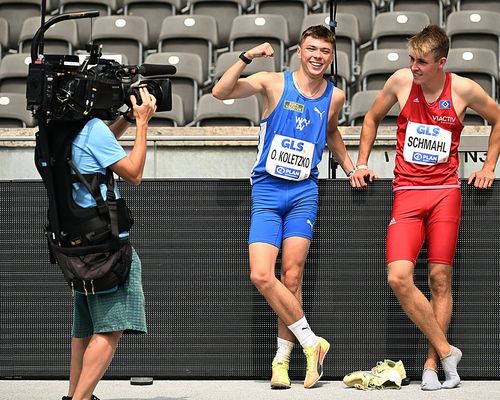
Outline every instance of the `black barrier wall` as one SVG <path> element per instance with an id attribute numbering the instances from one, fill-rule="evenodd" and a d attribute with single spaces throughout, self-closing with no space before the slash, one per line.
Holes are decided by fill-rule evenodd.
<path id="1" fill-rule="evenodd" d="M 142 260 L 149 332 L 146 336 L 125 336 L 106 377 L 153 376 L 163 378 L 269 378 L 271 362 L 275 351 L 276 320 L 271 310 L 248 280 L 247 243 L 250 208 L 250 186 L 246 181 L 144 181 L 140 187 L 120 186 L 136 217 L 132 240 Z M 325 379 L 336 379 L 353 370 L 369 368 L 383 358 L 402 359 L 410 376 L 419 378 L 426 351 L 426 342 L 403 313 L 387 285 L 384 261 L 386 227 L 389 221 L 392 194 L 390 181 L 377 181 L 364 191 L 352 190 L 345 180 L 320 181 L 320 211 L 305 275 L 304 304 L 306 315 L 315 332 L 329 340 L 333 346 L 325 365 Z M 41 182 L 0 182 L 0 377 L 66 377 L 68 373 L 72 303 L 71 294 L 57 267 L 50 264 L 42 230 L 45 222 L 46 196 Z M 465 353 L 459 369 L 463 378 L 498 378 L 500 374 L 500 298 L 498 289 L 500 250 L 500 185 L 498 181 L 491 190 L 479 191 L 463 183 L 463 217 L 453 277 L 454 313 L 449 333 L 450 341 Z M 305 371 L 304 358 L 297 344 L 290 369 L 293 378 L 302 379 Z M 426 254 L 424 249 L 418 262 L 415 279 L 426 295 Z"/>

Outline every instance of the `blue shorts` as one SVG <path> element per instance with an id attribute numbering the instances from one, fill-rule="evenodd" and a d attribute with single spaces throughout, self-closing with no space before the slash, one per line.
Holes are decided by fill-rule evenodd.
<path id="1" fill-rule="evenodd" d="M 249 244 L 257 242 L 267 243 L 280 248 L 283 240 L 289 237 L 303 237 L 311 241 L 318 208 L 318 187 L 316 181 L 310 179 L 298 182 L 271 177 L 252 186 L 252 201 L 251 220 L 249 238 Z"/>

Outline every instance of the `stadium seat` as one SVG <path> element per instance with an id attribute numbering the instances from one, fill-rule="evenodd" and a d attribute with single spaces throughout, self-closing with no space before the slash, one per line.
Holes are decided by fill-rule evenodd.
<path id="1" fill-rule="evenodd" d="M 364 118 L 374 101 L 379 92 L 378 90 L 369 90 L 367 91 L 362 91 L 355 93 L 350 104 L 349 123 L 352 126 L 362 126 Z M 399 114 L 400 110 L 399 104 L 397 102 L 390 110 L 380 123 L 380 125 L 396 125 L 397 118 Z"/>
<path id="2" fill-rule="evenodd" d="M 5 19 L 0 17 L 0 58 L 2 58 L 4 54 L 9 48 L 9 28 L 8 23 Z"/>
<path id="3" fill-rule="evenodd" d="M 361 43 L 365 43 L 370 41 L 373 23 L 379 7 L 383 6 L 383 0 L 338 0 L 337 12 L 348 13 L 356 16 L 359 22 Z M 329 12 L 330 2 L 329 0 L 319 0 L 323 8 L 323 12 Z"/>
<path id="4" fill-rule="evenodd" d="M 132 64 L 141 64 L 143 61 L 143 52 L 148 43 L 148 33 L 147 22 L 143 17 L 133 16 L 106 16 L 96 18 L 93 24 L 92 31 L 93 43 L 103 45 L 102 49 L 103 53 L 113 53 L 126 55 L 128 60 Z"/>
<path id="5" fill-rule="evenodd" d="M 3 59 L 0 60 L 0 92 L 9 93 L 19 93 L 26 94 L 26 78 L 28 74 L 28 66 L 31 61 L 31 55 L 26 53 L 7 54 Z"/>
<path id="6" fill-rule="evenodd" d="M 214 48 L 218 45 L 217 22 L 213 17 L 205 15 L 184 15 L 180 16 L 173 16 L 165 18 L 162 24 L 159 36 L 158 47 L 158 52 L 182 52 L 198 54 L 202 60 L 203 70 L 203 78 L 205 86 L 211 82 L 211 76 L 213 68 L 213 60 Z"/>
<path id="7" fill-rule="evenodd" d="M 252 96 L 240 99 L 230 99 L 221 101 L 217 99 L 210 94 L 205 94 L 200 99 L 194 122 L 198 126 L 258 126 L 260 123 L 260 112 L 257 96 Z"/>
<path id="8" fill-rule="evenodd" d="M 60 0 L 60 7 L 59 9 L 60 13 L 64 13 L 80 11 L 96 10 L 100 12 L 100 17 L 112 15 L 118 6 L 118 0 Z M 76 20 L 78 31 L 78 36 L 79 40 L 78 49 L 85 49 L 86 44 L 91 40 L 91 29 L 92 21 L 88 17 L 87 19 L 82 19 Z"/>
<path id="9" fill-rule="evenodd" d="M 336 42 L 336 47 L 337 51 L 342 51 L 348 55 L 351 68 L 351 75 L 353 76 L 359 72 L 359 46 L 361 42 L 360 30 L 358 20 L 355 15 L 344 13 L 337 13 L 336 18 L 337 26 L 335 30 Z M 304 18 L 302 26 L 302 31 L 306 29 L 307 27 L 315 25 L 324 25 L 329 27 L 330 15 L 329 13 L 321 13 L 317 14 L 310 14 Z"/>
<path id="10" fill-rule="evenodd" d="M 123 11 L 124 15 L 138 16 L 143 17 L 148 21 L 148 30 L 149 42 L 147 47 L 150 49 L 156 49 L 160 31 L 163 20 L 167 17 L 176 15 L 186 4 L 184 0 L 123 0 Z"/>
<path id="11" fill-rule="evenodd" d="M 422 12 L 429 16 L 431 23 L 440 26 L 444 26 L 446 10 L 450 5 L 450 0 L 389 0 L 389 9 L 391 12 L 396 11 L 402 11 L 407 12 L 411 11 L 418 12 Z"/>
<path id="12" fill-rule="evenodd" d="M 147 63 L 165 64 L 174 65 L 177 69 L 176 74 L 168 78 L 172 81 L 172 92 L 180 96 L 183 103 L 183 108 L 184 118 L 187 124 L 192 121 L 197 107 L 200 89 L 203 84 L 203 70 L 201 57 L 197 54 L 178 52 L 167 52 L 165 53 L 157 53 L 149 55 L 146 59 Z"/>
<path id="13" fill-rule="evenodd" d="M 230 31 L 232 22 L 237 16 L 242 15 L 247 8 L 251 0 L 190 0 L 190 9 L 189 13 L 192 15 L 206 15 L 211 16 L 217 21 L 219 48 L 226 48 L 228 45 Z"/>
<path id="14" fill-rule="evenodd" d="M 286 63 L 286 49 L 289 44 L 288 28 L 286 19 L 282 15 L 262 14 L 257 15 L 244 15 L 236 17 L 232 24 L 229 39 L 229 47 L 230 51 L 245 51 L 262 43 L 267 41 L 273 46 L 274 52 L 275 67 L 277 71 L 283 70 Z"/>
<path id="15" fill-rule="evenodd" d="M 493 51 L 485 49 L 470 48 L 464 49 L 450 49 L 445 66 L 445 71 L 453 72 L 471 79 L 478 83 L 491 97 L 495 99 L 497 95 L 498 67 L 498 61 Z"/>
<path id="16" fill-rule="evenodd" d="M 366 53 L 363 60 L 361 72 L 359 79 L 361 88 L 363 91 L 370 90 L 378 90 L 382 88 L 386 81 L 396 70 L 409 67 L 409 60 L 408 51 L 405 49 L 380 49 L 378 50 L 371 50 Z"/>
<path id="17" fill-rule="evenodd" d="M 37 124 L 30 111 L 26 110 L 26 95 L 19 93 L 0 93 L 0 127 L 20 127 L 24 128 L 33 127 Z"/>
<path id="18" fill-rule="evenodd" d="M 183 102 L 181 97 L 177 94 L 172 94 L 172 110 L 168 111 L 156 112 L 150 120 L 149 122 L 149 126 L 169 126 L 176 127 L 185 125 L 185 121 L 183 107 Z"/>
<path id="19" fill-rule="evenodd" d="M 419 32 L 431 23 L 429 17 L 425 14 L 421 12 L 407 11 L 399 11 L 395 12 L 389 12 L 378 14 L 375 19 L 372 34 L 373 49 L 380 49 L 407 48 L 407 39 Z"/>
<path id="20" fill-rule="evenodd" d="M 311 0 L 254 0 L 256 14 L 272 14 L 284 16 L 287 21 L 290 44 L 292 46 L 297 44 L 300 38 L 302 22 L 304 18 L 315 5 L 315 1 Z"/>
<path id="21" fill-rule="evenodd" d="M 467 107 L 466 112 L 464 118 L 462 122 L 464 126 L 466 125 L 479 126 L 488 125 L 488 121 L 486 120 L 478 114 L 473 110 Z"/>
<path id="22" fill-rule="evenodd" d="M 41 2 L 38 0 L 0 0 L 0 16 L 8 21 L 9 31 L 8 39 L 9 39 L 7 48 L 17 50 L 18 47 L 19 37 L 24 20 L 31 17 L 40 16 L 41 10 Z M 40 26 L 40 22 L 36 25 Z M 1 39 L 2 42 L 5 39 Z"/>
<path id="23" fill-rule="evenodd" d="M 450 38 L 450 48 L 480 48 L 492 50 L 498 59 L 500 53 L 499 49 L 500 45 L 500 13 L 485 11 L 459 11 L 449 14 L 447 21 L 447 33 Z"/>
<path id="24" fill-rule="evenodd" d="M 457 11 L 468 10 L 478 10 L 489 11 L 500 12 L 500 2 L 497 0 L 455 0 L 456 6 Z"/>
<path id="25" fill-rule="evenodd" d="M 44 54 L 73 54 L 73 50 L 79 45 L 78 36 L 77 25 L 74 20 L 66 20 L 53 25 L 44 33 Z M 40 17 L 32 17 L 25 20 L 22 27 L 19 38 L 19 46 L 18 51 L 28 53 L 31 51 L 32 40 L 40 25 Z"/>

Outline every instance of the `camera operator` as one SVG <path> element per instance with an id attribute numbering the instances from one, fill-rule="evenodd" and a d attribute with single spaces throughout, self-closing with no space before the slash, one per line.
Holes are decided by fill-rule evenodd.
<path id="1" fill-rule="evenodd" d="M 130 273 L 124 284 L 108 292 L 103 292 L 90 296 L 78 292 L 74 293 L 74 309 L 71 348 L 71 364 L 68 396 L 64 396 L 62 400 L 99 400 L 92 393 L 109 366 L 122 333 L 146 334 L 147 330 L 145 316 L 144 297 L 141 280 L 141 263 L 137 253 L 133 251 Z M 139 92 L 142 102 L 139 106 L 135 96 L 130 96 L 132 107 L 129 112 L 120 117 L 108 127 L 102 120 L 95 118 L 88 121 L 72 143 L 72 158 L 78 171 L 83 174 L 105 173 L 108 168 L 129 183 L 136 185 L 141 183 L 146 157 L 148 123 L 156 110 L 156 98 L 150 94 L 146 88 L 140 87 Z M 132 151 L 128 156 L 117 140 L 134 121 L 136 125 L 136 137 Z M 92 196 L 82 184 L 73 189 L 74 201 L 82 207 L 92 207 L 96 205 Z M 106 186 L 101 184 L 101 192 L 106 198 Z M 128 237 L 128 232 L 121 232 L 119 237 Z M 120 196 L 115 186 L 116 198 Z"/>

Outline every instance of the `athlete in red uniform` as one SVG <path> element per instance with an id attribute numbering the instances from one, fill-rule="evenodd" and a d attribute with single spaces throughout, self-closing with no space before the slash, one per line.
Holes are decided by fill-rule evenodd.
<path id="1" fill-rule="evenodd" d="M 410 67 L 396 71 L 388 80 L 365 117 L 362 129 L 356 171 L 350 178 L 352 187 L 363 188 L 376 177 L 367 165 L 379 123 L 397 101 L 402 111 L 398 118 L 393 208 L 387 234 L 386 253 L 388 268 L 388 281 L 405 312 L 428 339 L 429 345 L 422 378 L 422 390 L 432 390 L 457 387 L 460 382 L 457 366 L 461 358 L 461 351 L 447 342 L 446 334 L 452 313 L 451 279 L 453 258 L 455 251 L 460 221 L 461 197 L 458 175 L 458 150 L 463 118 L 468 106 L 490 122 L 492 126 L 486 160 L 481 171 L 472 174 L 468 181 L 478 188 L 490 188 L 494 180 L 494 171 L 500 152 L 500 108 L 475 81 L 444 71 L 450 40 L 441 28 L 430 25 L 409 40 Z M 430 303 L 413 282 L 414 266 L 425 237 L 428 244 L 429 283 L 432 299 Z M 439 360 L 443 368 L 446 380 L 441 384 L 436 376 Z"/>

